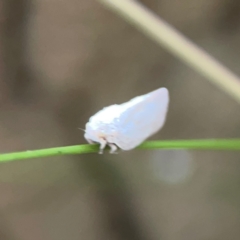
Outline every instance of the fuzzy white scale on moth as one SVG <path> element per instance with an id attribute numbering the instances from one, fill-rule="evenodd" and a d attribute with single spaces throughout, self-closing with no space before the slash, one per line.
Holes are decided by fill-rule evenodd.
<path id="1" fill-rule="evenodd" d="M 159 89 L 143 95 L 134 98 L 125 103 L 111 105 L 104 108 L 91 117 L 86 125 L 84 137 L 91 144 L 99 143 L 100 145 L 99 153 L 102 154 L 107 145 L 110 147 L 110 153 L 117 153 L 118 148 L 126 151 L 133 149 L 139 145 L 152 135 L 159 131 L 163 126 L 165 122 L 168 109 L 169 99 L 169 94 L 167 88 L 159 88 Z"/>

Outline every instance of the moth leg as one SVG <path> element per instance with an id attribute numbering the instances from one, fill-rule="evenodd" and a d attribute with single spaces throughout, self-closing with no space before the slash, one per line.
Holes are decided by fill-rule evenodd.
<path id="1" fill-rule="evenodd" d="M 113 143 L 109 143 L 108 145 L 110 148 L 110 154 L 117 154 L 118 147 L 114 144 Z"/>
<path id="2" fill-rule="evenodd" d="M 107 144 L 107 141 L 105 139 L 101 138 L 99 140 L 100 145 L 99 154 L 103 154 L 103 150 L 104 150 Z"/>

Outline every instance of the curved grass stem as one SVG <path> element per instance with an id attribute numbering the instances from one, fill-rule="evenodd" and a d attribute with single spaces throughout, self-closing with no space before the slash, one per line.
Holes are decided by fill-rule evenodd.
<path id="1" fill-rule="evenodd" d="M 228 151 L 240 150 L 240 139 L 208 139 L 204 140 L 198 139 L 200 140 L 174 140 L 152 141 L 147 141 L 140 145 L 137 149 L 162 149 L 166 150 L 173 149 L 177 149 L 200 150 L 230 150 Z M 21 160 L 27 159 L 48 157 L 66 155 L 71 155 L 91 153 L 97 153 L 99 150 L 99 145 L 97 144 L 91 145 L 85 144 L 83 145 L 67 146 L 51 148 L 36 150 L 31 150 L 19 152 L 0 154 L 0 163 L 5 162 Z"/>
<path id="2" fill-rule="evenodd" d="M 139 3 L 138 1 L 128 0 L 97 0 L 110 8 L 115 12 L 120 15 L 131 24 L 133 25 L 158 44 L 166 49 L 181 60 L 206 77 L 206 79 L 213 83 L 231 96 L 240 104 L 240 81 L 239 77 L 224 66 L 202 49 L 188 39 L 158 16 Z"/>

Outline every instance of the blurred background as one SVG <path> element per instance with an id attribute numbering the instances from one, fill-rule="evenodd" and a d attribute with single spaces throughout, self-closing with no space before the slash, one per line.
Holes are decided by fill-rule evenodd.
<path id="1" fill-rule="evenodd" d="M 92 114 L 106 106 L 127 101 L 133 97 L 144 94 L 160 87 L 167 87 L 170 92 L 171 102 L 167 121 L 163 129 L 151 139 L 231 138 L 240 136 L 240 111 L 236 102 L 197 73 L 176 59 L 121 18 L 103 7 L 99 2 L 92 0 L 0 0 L 0 152 L 5 152 L 36 149 L 66 145 L 86 143 L 81 130 Z M 135 150 L 115 155 L 88 154 L 71 157 L 58 157 L 30 160 L 1 164 L 0 169 L 0 240 L 7 240 L 76 240 L 80 239 L 91 240 L 203 240 L 240 239 L 240 158 L 238 152 L 196 151 L 168 151 L 158 150 L 152 151 Z M 139 2 L 156 13 L 235 72 L 240 75 L 239 61 L 240 57 L 240 2 L 236 0 L 144 0 Z"/>

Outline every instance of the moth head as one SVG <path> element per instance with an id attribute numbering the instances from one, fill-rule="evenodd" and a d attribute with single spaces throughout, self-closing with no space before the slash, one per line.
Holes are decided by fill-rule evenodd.
<path id="1" fill-rule="evenodd" d="M 84 136 L 85 139 L 93 142 L 99 143 L 101 139 L 104 139 L 105 138 L 105 134 L 101 131 L 102 130 L 96 129 L 89 124 L 86 124 L 86 128 Z"/>

